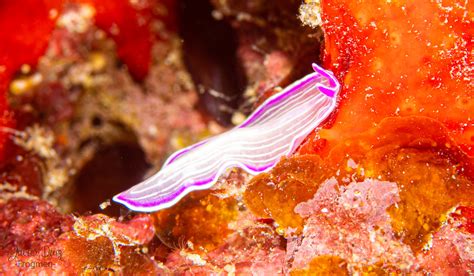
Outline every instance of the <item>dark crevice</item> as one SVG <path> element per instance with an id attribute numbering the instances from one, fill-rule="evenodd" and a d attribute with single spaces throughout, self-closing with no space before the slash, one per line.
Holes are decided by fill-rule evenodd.
<path id="1" fill-rule="evenodd" d="M 180 33 L 183 44 L 184 60 L 188 70 L 191 75 L 199 94 L 199 107 L 222 125 L 230 125 L 232 114 L 239 106 L 247 82 L 237 56 L 238 39 L 229 23 L 223 20 L 216 20 L 212 15 L 213 7 L 208 0 L 181 0 L 179 9 Z"/>
<path id="2" fill-rule="evenodd" d="M 73 200 L 73 210 L 81 214 L 89 211 L 93 213 L 101 212 L 111 216 L 120 216 L 120 206 L 114 204 L 104 210 L 99 209 L 99 205 L 103 202 L 110 199 L 115 195 L 139 183 L 143 178 L 150 166 L 146 161 L 146 156 L 138 144 L 124 143 L 117 143 L 119 144 L 108 145 L 98 150 L 94 157 L 85 165 L 79 173 L 74 183 Z"/>

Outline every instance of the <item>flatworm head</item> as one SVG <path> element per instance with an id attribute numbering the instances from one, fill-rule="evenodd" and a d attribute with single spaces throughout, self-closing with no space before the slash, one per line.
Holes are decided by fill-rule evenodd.
<path id="1" fill-rule="evenodd" d="M 321 124 L 335 108 L 340 85 L 331 72 L 325 70 L 317 65 L 313 64 L 315 72 L 297 81 L 278 93 L 269 98 L 262 104 L 240 125 L 228 131 L 176 152 L 168 158 L 161 170 L 151 177 L 128 190 L 117 195 L 112 199 L 136 211 L 150 212 L 169 207 L 175 204 L 190 191 L 207 189 L 211 187 L 225 170 L 232 167 L 239 167 L 253 175 L 267 171 L 274 167 L 281 157 L 290 155 L 299 146 L 306 136 Z"/>

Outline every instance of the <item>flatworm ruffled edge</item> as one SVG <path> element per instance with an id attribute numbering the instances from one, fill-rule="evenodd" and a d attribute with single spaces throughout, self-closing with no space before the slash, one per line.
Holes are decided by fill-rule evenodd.
<path id="1" fill-rule="evenodd" d="M 212 187 L 220 176 L 229 168 L 238 167 L 243 169 L 247 172 L 254 175 L 260 173 L 267 172 L 276 165 L 277 161 L 261 168 L 254 168 L 237 161 L 231 161 L 224 163 L 213 176 L 207 179 L 195 182 L 188 186 L 182 186 L 174 193 L 156 201 L 138 204 L 136 201 L 125 198 L 122 193 L 113 197 L 113 200 L 124 205 L 131 210 L 142 212 L 152 212 L 171 207 L 181 200 L 185 196 L 191 192 L 195 191 L 208 189 Z M 267 99 L 240 125 L 236 128 L 243 128 L 255 120 L 268 109 L 289 95 L 299 91 L 301 87 L 320 75 L 328 79 L 330 87 L 318 83 L 314 86 L 322 93 L 331 98 L 335 97 L 340 89 L 340 85 L 332 74 L 313 62 L 312 66 L 315 72 L 294 83 L 287 87 L 287 91 L 281 94 L 275 94 Z M 178 158 L 189 151 L 197 148 L 206 143 L 209 139 L 205 140 L 176 152 L 167 159 L 163 166 L 164 167 L 172 163 Z M 296 141 L 304 136 L 305 138 L 309 133 L 297 136 L 292 139 L 290 150 L 281 156 L 288 156 L 297 148 Z M 329 110 L 322 116 L 326 118 L 334 111 Z"/>
<path id="2" fill-rule="evenodd" d="M 290 94 L 294 93 L 294 90 L 297 90 L 318 76 L 319 74 L 328 79 L 330 87 L 325 86 L 321 84 L 317 86 L 320 92 L 332 98 L 336 95 L 336 92 L 339 88 L 339 84 L 331 73 L 325 70 L 321 67 L 314 63 L 313 62 L 312 67 L 315 72 L 291 85 L 295 87 L 289 86 L 288 91 L 280 95 L 276 94 L 269 98 L 265 101 L 242 123 L 235 127 L 242 128 L 246 126 L 256 120 L 260 115 L 273 106 L 281 100 Z M 164 163 L 163 167 L 167 166 L 186 153 L 208 142 L 209 138 L 175 152 Z"/>

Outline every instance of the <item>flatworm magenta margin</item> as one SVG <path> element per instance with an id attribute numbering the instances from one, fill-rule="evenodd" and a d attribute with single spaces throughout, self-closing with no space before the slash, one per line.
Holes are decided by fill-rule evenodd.
<path id="1" fill-rule="evenodd" d="M 256 174 L 267 171 L 274 167 L 281 157 L 290 155 L 310 133 L 324 121 L 335 108 L 340 85 L 331 72 L 325 70 L 314 63 L 313 68 L 315 72 L 297 81 L 278 93 L 269 98 L 261 105 L 240 125 L 228 131 L 176 152 L 169 157 L 159 172 L 128 190 L 115 196 L 113 200 L 126 206 L 134 211 L 152 212 L 172 206 L 191 191 L 207 189 L 211 187 L 225 170 L 232 167 L 239 167 L 251 174 Z"/>

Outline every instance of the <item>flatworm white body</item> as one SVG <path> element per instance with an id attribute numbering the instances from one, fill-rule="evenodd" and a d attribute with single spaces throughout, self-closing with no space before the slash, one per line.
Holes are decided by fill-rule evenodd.
<path id="1" fill-rule="evenodd" d="M 326 119 L 336 106 L 336 101 L 340 86 L 332 73 L 323 69 L 317 65 L 313 64 L 315 72 L 292 84 L 285 89 L 269 98 L 260 106 L 240 125 L 226 132 L 193 145 L 177 152 L 170 156 L 159 172 L 130 189 L 115 196 L 114 201 L 124 204 L 129 208 L 136 211 L 150 212 L 169 207 L 173 205 L 191 191 L 207 189 L 211 187 L 225 170 L 232 167 L 239 167 L 251 174 L 256 174 L 270 170 L 282 157 L 290 155 L 310 133 Z"/>

